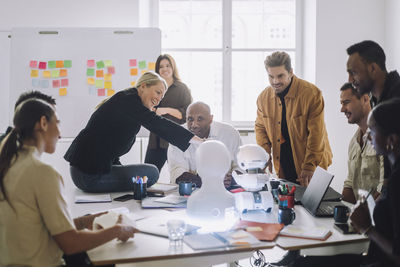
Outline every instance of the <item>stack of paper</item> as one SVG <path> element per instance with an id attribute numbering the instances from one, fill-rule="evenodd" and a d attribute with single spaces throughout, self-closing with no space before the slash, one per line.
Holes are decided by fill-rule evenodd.
<path id="1" fill-rule="evenodd" d="M 330 230 L 323 227 L 298 226 L 288 225 L 280 232 L 281 237 L 282 236 L 299 238 L 310 239 L 325 241 L 332 233 Z"/>
<path id="2" fill-rule="evenodd" d="M 170 192 L 177 189 L 177 185 L 175 184 L 171 184 L 157 183 L 148 188 L 147 189 L 148 192 L 163 193 L 163 194 L 169 192 Z"/>
<path id="3" fill-rule="evenodd" d="M 111 202 L 112 200 L 110 194 L 90 194 L 92 195 L 87 194 L 89 195 L 84 195 L 76 196 L 75 199 L 75 203 L 96 203 Z"/>

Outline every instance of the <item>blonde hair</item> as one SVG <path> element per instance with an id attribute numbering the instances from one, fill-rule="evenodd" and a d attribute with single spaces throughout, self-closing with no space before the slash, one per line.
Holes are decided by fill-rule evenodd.
<path id="1" fill-rule="evenodd" d="M 168 88 L 166 81 L 158 74 L 154 72 L 146 72 L 137 80 L 136 84 L 136 88 L 140 87 L 143 83 L 144 84 L 147 86 L 152 86 L 156 85 L 161 82 L 164 86 L 166 91 Z M 96 109 L 97 109 L 110 99 L 112 97 L 107 97 L 98 104 L 95 108 Z M 128 88 L 124 90 L 127 90 L 131 88 Z"/>
<path id="2" fill-rule="evenodd" d="M 179 75 L 175 60 L 174 59 L 171 55 L 167 54 L 163 54 L 158 57 L 156 62 L 155 69 L 156 73 L 159 74 L 160 65 L 161 61 L 165 59 L 168 60 L 172 68 L 173 74 L 173 80 L 176 81 L 181 81 L 181 79 Z"/>

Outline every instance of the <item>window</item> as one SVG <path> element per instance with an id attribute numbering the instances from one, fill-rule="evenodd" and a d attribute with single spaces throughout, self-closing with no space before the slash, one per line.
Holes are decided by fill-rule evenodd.
<path id="1" fill-rule="evenodd" d="M 210 105 L 215 119 L 225 121 L 236 126 L 253 126 L 256 115 L 256 100 L 261 91 L 269 84 L 264 65 L 265 56 L 277 50 L 283 50 L 289 53 L 294 68 L 297 54 L 296 24 L 296 0 L 291 0 L 158 0 L 158 24 L 162 34 L 162 52 L 171 54 L 175 59 L 182 79 L 191 90 L 194 101 L 203 101 Z"/>

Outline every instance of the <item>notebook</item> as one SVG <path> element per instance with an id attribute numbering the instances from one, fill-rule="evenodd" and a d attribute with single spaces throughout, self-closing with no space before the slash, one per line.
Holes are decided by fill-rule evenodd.
<path id="1" fill-rule="evenodd" d="M 330 230 L 323 227 L 313 227 L 288 225 L 281 231 L 279 235 L 281 236 L 290 237 L 300 238 L 324 241 L 330 237 L 332 233 Z"/>
<path id="2" fill-rule="evenodd" d="M 75 197 L 75 203 L 98 203 L 111 202 L 112 200 L 110 194 L 94 194 L 88 195 L 80 195 Z"/>
<path id="3" fill-rule="evenodd" d="M 283 227 L 283 224 L 273 223 L 264 223 L 256 222 L 241 220 L 236 226 L 235 228 L 240 228 L 246 231 L 251 234 L 259 240 L 262 241 L 272 241 L 276 238 Z"/>
<path id="4" fill-rule="evenodd" d="M 179 187 L 175 184 L 169 184 L 161 183 L 157 183 L 151 186 L 152 187 L 147 188 L 147 192 L 161 193 L 164 194 L 175 190 Z"/>
<path id="5" fill-rule="evenodd" d="M 303 207 L 314 216 L 319 217 L 333 217 L 334 211 L 334 206 L 338 205 L 338 202 L 322 202 L 323 197 L 325 194 L 334 176 L 325 170 L 318 166 L 315 171 L 309 184 L 301 200 Z"/>

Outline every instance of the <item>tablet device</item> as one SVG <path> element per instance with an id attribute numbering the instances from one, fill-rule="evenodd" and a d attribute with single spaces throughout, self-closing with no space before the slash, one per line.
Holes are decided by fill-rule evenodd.
<path id="1" fill-rule="evenodd" d="M 352 226 L 346 223 L 335 223 L 334 226 L 334 228 L 341 232 L 343 234 L 355 234 L 356 232 Z"/>
<path id="2" fill-rule="evenodd" d="M 115 198 L 112 200 L 117 201 L 124 202 L 128 200 L 133 199 L 133 194 L 125 194 L 127 195 L 123 195 Z"/>

